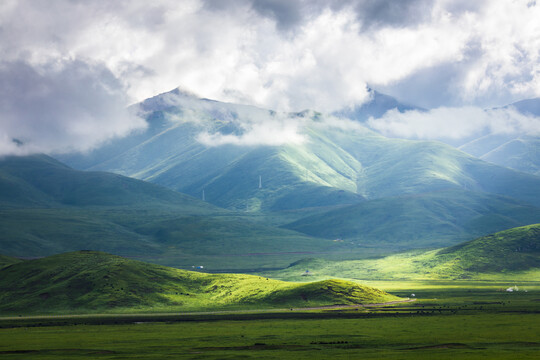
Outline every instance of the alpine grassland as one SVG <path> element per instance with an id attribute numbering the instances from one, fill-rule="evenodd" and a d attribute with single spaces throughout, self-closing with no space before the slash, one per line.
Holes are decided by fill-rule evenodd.
<path id="1" fill-rule="evenodd" d="M 540 283 L 531 283 L 513 292 L 504 291 L 505 283 L 484 282 L 446 282 L 424 281 L 392 282 L 378 283 L 387 286 L 390 292 L 410 296 L 413 290 L 416 301 L 391 305 L 318 310 L 287 309 L 262 312 L 258 311 L 245 311 L 157 314 L 121 314 L 74 316 L 17 316 L 0 318 L 0 355 L 10 359 L 51 359 L 58 358 L 81 359 L 115 359 L 128 358 L 149 359 L 164 358 L 197 359 L 327 359 L 507 359 L 511 358 L 536 359 L 540 350 L 538 335 L 540 328 Z"/>
<path id="2" fill-rule="evenodd" d="M 12 264 L 0 269 L 1 304 L 0 329 L 0 355 L 12 359 L 81 359 L 162 358 L 211 359 L 242 358 L 265 359 L 361 358 L 370 359 L 535 359 L 540 351 L 540 283 L 537 276 L 515 277 L 516 271 L 535 272 L 535 258 L 526 258 L 509 273 L 505 271 L 507 265 L 487 261 L 493 255 L 484 244 L 493 241 L 493 249 L 507 253 L 510 248 L 534 253 L 539 224 L 501 232 L 454 247 L 437 250 L 442 257 L 436 264 L 455 267 L 457 259 L 448 257 L 451 253 L 465 263 L 459 269 L 467 269 L 469 256 L 477 257 L 487 275 L 494 265 L 504 276 L 482 278 L 480 269 L 472 268 L 480 279 L 453 279 L 454 272 L 444 273 L 438 278 L 387 277 L 388 273 L 363 280 L 323 280 L 331 268 L 316 267 L 317 261 L 301 261 L 288 269 L 290 277 L 305 282 L 288 283 L 261 276 L 234 274 L 210 274 L 169 268 L 98 252 L 83 251 L 24 261 L 6 260 Z M 345 262 L 339 270 L 344 277 L 355 268 Z M 390 267 L 400 258 L 396 255 L 385 262 L 390 269 L 398 269 L 400 264 Z M 425 255 L 428 262 L 438 258 Z M 320 264 L 328 266 L 328 261 L 318 260 Z M 284 278 L 288 274 L 275 272 Z"/>
<path id="3" fill-rule="evenodd" d="M 359 122 L 311 111 L 284 113 L 197 98 L 177 89 L 131 106 L 149 125 L 83 153 L 55 155 L 74 169 L 46 155 L 0 157 L 0 298 L 0 357 L 8 359 L 361 359 L 533 359 L 540 355 L 540 180 L 535 174 L 535 158 L 515 167 L 532 173 L 528 174 L 488 163 L 440 142 L 388 138 L 365 127 Z M 293 125 L 294 141 L 270 138 L 269 143 L 250 143 L 251 129 L 263 123 Z M 528 154 L 537 142 L 513 140 L 484 155 L 486 159 Z M 364 116 L 378 107 L 354 111 L 356 120 L 365 121 Z M 392 99 L 380 98 L 381 106 L 393 105 Z M 484 148 L 483 140 L 467 147 Z M 505 139 L 483 139 L 495 143 Z"/>
<path id="4" fill-rule="evenodd" d="M 370 259 L 343 261 L 333 261 L 321 259 L 304 259 L 292 264 L 288 268 L 274 272 L 260 274 L 291 281 L 301 281 L 306 277 L 304 272 L 308 269 L 311 279 L 323 279 L 329 276 L 352 279 L 375 280 L 418 280 L 429 279 L 433 280 L 450 279 L 503 280 L 536 280 L 540 274 L 540 223 L 507 230 L 479 238 L 451 247 L 432 250 L 415 250 L 377 258 Z"/>
<path id="5" fill-rule="evenodd" d="M 309 283 L 290 283 L 252 275 L 232 274 L 209 274 L 166 267 L 128 259 L 100 252 L 81 251 L 19 262 L 0 269 L 0 312 L 4 314 L 58 314 L 94 312 L 167 312 L 234 309 L 250 309 L 362 304 L 394 301 L 402 299 L 374 288 L 343 280 L 327 280 Z"/>
<path id="6" fill-rule="evenodd" d="M 11 265 L 13 264 L 22 261 L 19 259 L 2 255 L 0 255 L 0 268 Z"/>
<path id="7" fill-rule="evenodd" d="M 252 220 L 244 212 L 238 213 L 219 208 L 201 200 L 149 183 L 110 173 L 77 171 L 45 155 L 21 157 L 5 157 L 0 160 L 0 254 L 29 258 L 46 256 L 71 251 L 87 249 L 110 252 L 118 255 L 133 256 L 154 262 L 177 267 L 189 267 L 201 264 L 208 268 L 219 269 L 257 269 L 269 267 L 284 267 L 304 253 L 325 253 L 339 250 L 342 246 L 326 239 L 316 238 L 290 230 L 268 225 L 263 221 Z"/>

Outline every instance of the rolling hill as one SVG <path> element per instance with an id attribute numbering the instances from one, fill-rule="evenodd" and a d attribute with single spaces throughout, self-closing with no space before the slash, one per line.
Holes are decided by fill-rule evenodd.
<path id="1" fill-rule="evenodd" d="M 429 251 L 419 250 L 402 253 L 376 259 L 335 262 L 320 259 L 302 260 L 293 264 L 289 268 L 273 274 L 277 278 L 292 280 L 302 280 L 301 274 L 305 269 L 309 269 L 314 279 L 324 278 L 330 276 L 357 279 L 395 279 L 474 279 L 497 280 L 514 280 L 529 281 L 537 278 L 540 273 L 540 223 L 511 229 L 475 239 L 455 246 Z"/>
<path id="2" fill-rule="evenodd" d="M 290 283 L 249 275 L 215 275 L 175 269 L 127 259 L 100 252 L 80 251 L 20 262 L 0 270 L 0 311 L 4 313 L 50 313 L 126 311 L 176 311 L 228 309 L 243 309 L 269 307 L 302 307 L 341 304 L 354 304 L 384 302 L 399 299 L 380 290 L 341 280 L 330 280 L 306 284 Z"/>
<path id="3" fill-rule="evenodd" d="M 8 157 L 0 161 L 0 223 L 2 230 L 0 237 L 0 251 L 7 255 L 25 257 L 36 257 L 77 250 L 97 250 L 154 260 L 164 264 L 187 267 L 202 262 L 211 268 L 231 268 L 276 266 L 275 262 L 285 265 L 290 252 L 300 256 L 307 252 L 325 252 L 337 248 L 331 241 L 312 238 L 292 231 L 250 221 L 241 214 L 235 214 L 189 196 L 149 183 L 115 174 L 100 172 L 87 172 L 74 170 L 47 156 L 38 155 L 27 157 Z M 274 253 L 283 253 L 283 260 L 277 258 Z"/>
<path id="4" fill-rule="evenodd" d="M 344 241 L 359 244 L 386 245 L 401 249 L 419 247 L 438 247 L 453 244 L 486 234 L 536 222 L 540 219 L 540 208 L 525 204 L 510 198 L 483 193 L 466 191 L 458 189 L 452 189 L 427 193 L 406 195 L 377 199 L 342 207 L 302 218 L 283 227 L 307 234 L 330 239 L 338 238 Z"/>
<path id="5" fill-rule="evenodd" d="M 19 259 L 2 255 L 0 255 L 0 268 L 2 268 L 16 263 L 21 261 Z"/>
<path id="6" fill-rule="evenodd" d="M 0 205 L 4 208 L 35 207 L 44 208 L 64 206 L 83 207 L 95 207 L 99 206 L 116 207 L 135 207 L 139 206 L 150 207 L 154 206 L 161 207 L 173 206 L 185 213 L 194 214 L 206 214 L 220 211 L 216 207 L 180 193 L 171 191 L 163 187 L 115 174 L 103 172 L 85 172 L 75 170 L 46 155 L 33 155 L 29 156 L 14 156 L 6 157 L 0 160 Z"/>

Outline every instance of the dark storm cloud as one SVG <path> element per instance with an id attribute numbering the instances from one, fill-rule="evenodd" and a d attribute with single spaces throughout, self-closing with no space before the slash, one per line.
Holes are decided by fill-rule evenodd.
<path id="1" fill-rule="evenodd" d="M 31 66 L 21 61 L 0 63 L 0 154 L 43 152 L 59 152 L 71 150 L 87 150 L 109 138 L 123 135 L 134 128 L 145 126 L 141 119 L 134 118 L 130 119 L 125 107 L 127 104 L 121 84 L 107 69 L 99 65 L 91 65 L 78 61 L 51 64 L 40 67 Z"/>

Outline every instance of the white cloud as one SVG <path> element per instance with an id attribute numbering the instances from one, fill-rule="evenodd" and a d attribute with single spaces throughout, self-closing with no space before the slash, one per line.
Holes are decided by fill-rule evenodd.
<path id="1" fill-rule="evenodd" d="M 138 101 L 180 85 L 202 96 L 228 101 L 247 100 L 253 104 L 281 110 L 301 110 L 308 108 L 328 111 L 367 100 L 366 83 L 385 84 L 397 81 L 422 68 L 449 61 L 459 61 L 467 41 L 468 19 L 454 19 L 442 12 L 433 13 L 430 21 L 410 27 L 384 27 L 364 32 L 357 16 L 359 10 L 351 6 L 331 7 L 319 6 L 319 12 L 311 13 L 296 24 L 295 31 L 283 34 L 276 26 L 276 20 L 262 15 L 245 2 L 228 7 L 226 11 L 212 11 L 199 1 L 183 1 L 161 0 L 149 5 L 142 1 L 116 3 L 55 1 L 51 7 L 47 2 L 21 0 L 10 6 L 3 6 L 0 16 L 5 21 L 2 31 L 10 38 L 2 50 L 9 50 L 10 57 L 28 56 L 35 63 L 66 57 L 86 61 L 91 60 L 105 63 L 113 73 L 124 81 L 131 96 Z M 65 21 L 58 21 L 59 14 L 71 14 Z"/>
<path id="2" fill-rule="evenodd" d="M 463 139 L 467 137 L 484 133 L 499 134 L 517 134 L 540 135 L 540 117 L 525 115 L 512 108 L 505 108 L 486 110 L 476 107 L 468 107 L 454 108 L 442 107 L 428 111 L 409 111 L 401 113 L 395 109 L 387 112 L 379 119 L 369 118 L 367 125 L 385 135 L 389 136 L 419 139 Z"/>
<path id="3" fill-rule="evenodd" d="M 288 124 L 282 122 L 278 123 L 266 122 L 246 126 L 246 128 L 240 135 L 232 134 L 227 134 L 203 132 L 198 135 L 197 141 L 207 146 L 219 146 L 229 144 L 243 146 L 277 146 L 291 144 L 300 144 L 306 142 L 306 137 L 300 131 L 296 123 Z"/>
<path id="4" fill-rule="evenodd" d="M 478 13 L 468 15 L 471 20 L 471 26 L 467 29 L 471 34 L 471 43 L 474 43 L 480 53 L 474 60 L 466 71 L 461 85 L 463 97 L 475 99 L 485 96 L 496 96 L 500 93 L 527 96 L 540 96 L 539 80 L 540 76 L 540 20 L 540 4 L 536 4 L 527 0 L 519 1 L 489 1 L 482 7 Z"/>
<path id="5" fill-rule="evenodd" d="M 246 103 L 282 111 L 299 111 L 307 108 L 330 112 L 369 99 L 365 84 L 405 93 L 416 86 L 416 75 L 436 68 L 445 82 L 427 81 L 415 91 L 414 97 L 448 99 L 446 105 L 499 105 L 527 97 L 540 96 L 540 6 L 526 0 L 481 0 L 473 2 L 460 0 L 412 0 L 396 2 L 374 1 L 295 1 L 263 2 L 251 0 L 236 1 L 192 0 L 123 1 L 5 0 L 0 3 L 0 61 L 7 63 L 23 62 L 35 71 L 71 62 L 93 65 L 102 64 L 120 83 L 116 90 L 117 100 L 136 102 L 179 86 L 203 97 L 225 101 Z M 93 126 L 81 127 L 80 122 L 68 132 L 59 129 L 65 136 L 91 130 Z M 2 124 L 1 132 L 10 138 L 13 131 Z M 118 134 L 116 123 L 112 121 L 110 134 Z M 104 125 L 94 116 L 87 123 Z M 463 132 L 469 132 L 469 123 L 462 122 Z M 25 89 L 14 87 L 15 92 Z"/>
<path id="6" fill-rule="evenodd" d="M 301 144 L 308 140 L 305 134 L 306 125 L 311 122 L 311 116 L 293 116 L 283 113 L 272 113 L 252 107 L 236 107 L 233 113 L 229 113 L 226 105 L 221 105 L 209 104 L 207 110 L 214 105 L 210 111 L 219 118 L 226 121 L 229 125 L 230 133 L 225 133 L 208 130 L 202 131 L 197 137 L 197 141 L 207 146 L 219 146 L 228 144 L 242 146 L 277 146 L 289 144 Z"/>
<path id="7" fill-rule="evenodd" d="M 84 151 L 89 150 L 107 140 L 116 137 L 123 136 L 132 131 L 146 126 L 145 121 L 129 114 L 126 108 L 127 102 L 122 86 L 108 70 L 98 65 L 92 66 L 78 62 L 57 63 L 37 68 L 22 62 L 0 63 L 0 155 L 13 154 L 26 154 L 38 152 L 51 152 Z"/>

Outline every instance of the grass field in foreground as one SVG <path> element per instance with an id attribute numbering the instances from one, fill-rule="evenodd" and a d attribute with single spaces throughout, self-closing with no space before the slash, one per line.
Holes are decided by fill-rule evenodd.
<path id="1" fill-rule="evenodd" d="M 149 359 L 415 359 L 537 359 L 540 351 L 540 283 L 528 283 L 515 292 L 498 291 L 505 284 L 488 282 L 412 282 L 403 283 L 393 282 L 379 283 L 398 295 L 416 291 L 417 302 L 353 310 L 310 311 L 298 312 L 290 311 L 260 314 L 242 313 L 194 315 L 145 316 L 141 315 L 75 318 L 0 320 L 0 357 L 7 359 L 124 359 L 128 358 Z"/>
<path id="2" fill-rule="evenodd" d="M 235 321 L 204 322 L 152 323 L 97 326 L 85 325 L 62 327 L 0 329 L 0 355 L 6 359 L 123 359 L 127 358 L 150 359 L 353 359 L 518 359 L 537 358 L 540 348 L 537 335 L 540 318 L 538 314 L 526 316 L 502 314 L 498 315 L 409 317 L 396 318 L 285 320 Z"/>

